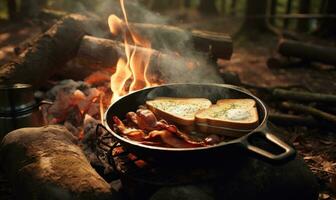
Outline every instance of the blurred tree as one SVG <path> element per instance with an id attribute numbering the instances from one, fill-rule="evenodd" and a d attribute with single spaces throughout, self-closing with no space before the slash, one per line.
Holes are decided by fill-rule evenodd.
<path id="1" fill-rule="evenodd" d="M 286 14 L 290 14 L 290 13 L 292 9 L 292 0 L 287 0 L 286 7 L 285 15 Z M 283 25 L 284 29 L 288 29 L 289 24 L 289 20 L 287 17 L 285 20 L 284 18 L 284 23 Z"/>
<path id="2" fill-rule="evenodd" d="M 215 4 L 216 1 L 214 0 L 200 0 L 200 5 L 199 3 L 198 10 L 199 10 L 201 14 L 208 15 L 218 15 L 218 11 Z"/>
<path id="3" fill-rule="evenodd" d="M 23 18 L 30 18 L 35 16 L 38 11 L 38 2 L 35 0 L 22 0 L 20 6 L 20 17 Z"/>
<path id="4" fill-rule="evenodd" d="M 327 37 L 336 37 L 336 22 L 335 18 L 327 18 L 320 21 L 318 33 L 319 31 L 320 35 Z M 324 5 L 323 4 L 324 8 L 322 8 L 323 12 L 322 14 L 332 15 L 336 15 L 336 0 L 326 0 L 325 4 Z"/>
<path id="5" fill-rule="evenodd" d="M 248 30 L 251 31 L 255 30 L 256 31 L 264 31 L 268 29 L 267 27 L 266 20 L 265 15 L 266 17 L 267 4 L 267 0 L 247 0 L 246 2 L 245 13 L 245 17 L 243 25 L 243 28 Z"/>
<path id="6" fill-rule="evenodd" d="M 276 10 L 278 1 L 276 0 L 271 0 L 270 11 L 270 15 L 272 16 L 276 15 Z M 270 23 L 273 25 L 275 25 L 275 17 L 271 17 L 270 19 Z"/>
<path id="7" fill-rule="evenodd" d="M 221 0 L 221 13 L 224 14 L 226 13 L 226 0 Z"/>
<path id="8" fill-rule="evenodd" d="M 10 20 L 16 20 L 17 18 L 17 7 L 16 0 L 7 0 L 8 15 Z"/>
<path id="9" fill-rule="evenodd" d="M 184 7 L 186 8 L 190 8 L 191 6 L 191 0 L 184 0 Z"/>
<path id="10" fill-rule="evenodd" d="M 230 11 L 230 15 L 235 16 L 236 14 L 236 9 L 237 5 L 236 0 L 231 0 Z"/>
<path id="11" fill-rule="evenodd" d="M 300 0 L 299 3 L 299 13 L 302 14 L 306 14 L 310 12 L 310 7 L 311 1 L 309 0 Z M 305 32 L 309 30 L 309 23 L 310 21 L 306 19 L 299 19 L 297 26 L 297 30 L 303 32 Z"/>

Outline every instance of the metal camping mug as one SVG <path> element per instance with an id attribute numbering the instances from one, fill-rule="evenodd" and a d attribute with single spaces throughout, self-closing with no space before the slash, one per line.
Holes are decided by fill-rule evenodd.
<path id="1" fill-rule="evenodd" d="M 43 115 L 39 108 L 43 104 L 47 102 L 42 101 L 37 103 L 34 96 L 34 92 L 32 86 L 28 84 L 13 84 L 11 85 L 0 85 L 0 139 L 2 139 L 5 135 L 11 131 L 19 128 L 28 127 L 35 127 L 44 125 Z"/>

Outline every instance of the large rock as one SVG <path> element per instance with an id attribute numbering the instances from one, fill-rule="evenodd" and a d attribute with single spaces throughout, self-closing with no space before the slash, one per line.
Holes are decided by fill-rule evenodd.
<path id="1" fill-rule="evenodd" d="M 102 179 L 92 167 L 81 150 L 76 144 L 76 140 L 71 133 L 61 126 L 46 126 L 39 128 L 24 128 L 16 130 L 10 133 L 3 139 L 0 149 L 0 158 L 1 168 L 13 185 L 19 199 L 60 199 L 64 200 L 73 199 L 93 199 L 97 200 L 112 199 L 119 199 L 119 195 L 111 188 L 109 184 Z"/>
<path id="2" fill-rule="evenodd" d="M 204 200 L 272 200 L 304 200 L 317 200 L 318 196 L 319 186 L 314 176 L 302 159 L 298 157 L 297 158 L 285 164 L 279 165 L 273 165 L 263 161 L 253 158 L 246 158 L 246 162 L 243 166 L 230 168 L 227 173 L 218 173 L 218 176 L 212 180 L 200 182 L 194 184 L 169 186 L 158 189 L 150 198 L 150 200 Z M 231 160 L 225 164 L 228 165 L 235 165 Z"/>

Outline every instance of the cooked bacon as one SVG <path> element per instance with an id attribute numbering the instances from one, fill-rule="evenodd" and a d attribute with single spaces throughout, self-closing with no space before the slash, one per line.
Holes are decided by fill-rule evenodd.
<path id="1" fill-rule="evenodd" d="M 118 117 L 114 116 L 113 118 L 117 131 L 121 133 L 125 137 L 126 137 L 132 140 L 135 140 L 144 144 L 156 146 L 164 146 L 180 148 L 193 147 L 197 147 L 206 146 L 206 142 L 202 141 L 198 141 L 190 138 L 189 135 L 181 131 L 174 125 L 169 124 L 164 120 L 159 120 L 159 122 L 153 112 L 149 110 L 144 108 L 139 108 L 136 113 L 132 112 L 128 112 L 126 116 L 127 124 L 132 124 L 132 127 L 126 126 Z"/>
<path id="2" fill-rule="evenodd" d="M 156 117 L 153 112 L 147 109 L 138 109 L 137 112 L 136 111 L 138 125 L 140 129 L 150 131 L 155 130 L 158 128 L 157 125 L 158 122 Z"/>
<path id="3" fill-rule="evenodd" d="M 142 130 L 133 128 L 130 128 L 126 126 L 125 125 L 117 116 L 113 116 L 113 120 L 115 125 L 119 132 L 128 138 L 132 140 L 139 141 L 141 141 L 145 139 L 145 134 Z"/>
<path id="4" fill-rule="evenodd" d="M 155 131 L 151 131 L 147 137 L 145 138 L 149 140 L 154 139 L 159 137 L 162 141 L 162 142 L 167 144 L 172 147 L 179 148 L 185 148 L 198 147 L 197 145 L 190 143 L 177 137 L 176 136 L 175 134 L 167 130 L 153 130 Z"/>

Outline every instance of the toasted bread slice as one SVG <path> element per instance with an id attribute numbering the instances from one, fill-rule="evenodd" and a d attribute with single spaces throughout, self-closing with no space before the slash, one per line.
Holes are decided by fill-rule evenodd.
<path id="1" fill-rule="evenodd" d="M 256 102 L 252 99 L 222 99 L 217 101 L 217 104 L 211 106 L 210 108 L 197 112 L 195 116 L 195 122 L 199 130 L 203 132 L 210 133 L 219 133 L 226 129 L 226 132 L 231 132 L 237 135 L 239 133 L 243 134 L 255 128 L 259 125 L 258 114 L 256 106 Z"/>
<path id="2" fill-rule="evenodd" d="M 150 110 L 151 110 L 158 116 L 168 121 L 175 123 L 179 125 L 188 126 L 193 126 L 195 118 L 195 114 L 199 111 L 210 107 L 212 103 L 210 100 L 203 98 L 180 98 L 164 97 L 160 97 L 153 100 L 146 101 L 146 104 Z"/>

